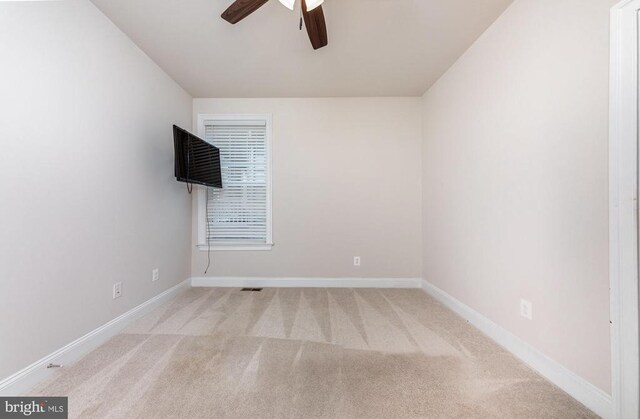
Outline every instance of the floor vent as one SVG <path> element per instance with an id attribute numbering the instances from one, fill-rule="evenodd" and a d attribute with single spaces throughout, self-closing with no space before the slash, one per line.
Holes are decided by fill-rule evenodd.
<path id="1" fill-rule="evenodd" d="M 258 292 L 262 291 L 263 288 L 242 288 L 241 291 L 245 291 Z"/>

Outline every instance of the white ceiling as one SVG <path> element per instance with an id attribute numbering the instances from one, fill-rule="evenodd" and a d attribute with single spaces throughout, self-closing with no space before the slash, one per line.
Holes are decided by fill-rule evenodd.
<path id="1" fill-rule="evenodd" d="M 195 97 L 323 97 L 356 96 L 421 96 L 504 10 L 513 0 L 326 0 L 323 6 L 328 28 L 329 46 L 316 51 L 312 49 L 305 30 L 298 31 L 299 9 L 293 12 L 273 0 L 236 25 L 230 25 L 219 16 L 234 0 L 91 0 L 99 8 L 176 81 Z"/>

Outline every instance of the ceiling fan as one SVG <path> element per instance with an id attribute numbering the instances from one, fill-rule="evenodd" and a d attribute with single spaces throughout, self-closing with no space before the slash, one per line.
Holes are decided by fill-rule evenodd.
<path id="1" fill-rule="evenodd" d="M 302 28 L 302 18 L 304 19 L 304 23 L 309 37 L 314 50 L 325 47 L 328 43 L 326 24 L 321 4 L 325 0 L 301 0 L 301 6 L 302 16 L 300 24 Z M 265 4 L 268 0 L 237 0 L 222 13 L 221 17 L 230 23 L 234 24 L 240 21 L 252 13 Z M 278 0 L 290 10 L 294 10 L 295 0 Z"/>

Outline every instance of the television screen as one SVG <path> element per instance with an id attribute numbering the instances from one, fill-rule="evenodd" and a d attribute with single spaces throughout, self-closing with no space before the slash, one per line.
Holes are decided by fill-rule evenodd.
<path id="1" fill-rule="evenodd" d="M 222 188 L 222 181 L 219 149 L 194 135 L 175 125 L 173 127 L 174 139 L 175 161 L 175 176 L 178 181 L 189 183 L 205 185 L 211 187 Z"/>

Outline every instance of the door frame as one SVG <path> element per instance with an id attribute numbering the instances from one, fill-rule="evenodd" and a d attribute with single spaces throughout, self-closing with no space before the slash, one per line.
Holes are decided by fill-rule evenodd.
<path id="1" fill-rule="evenodd" d="M 609 239 L 610 255 L 611 348 L 613 417 L 618 418 L 638 418 L 640 386 L 639 378 L 638 289 L 638 90 L 638 46 L 640 0 L 623 0 L 611 9 L 610 111 L 609 165 L 610 233 Z"/>

